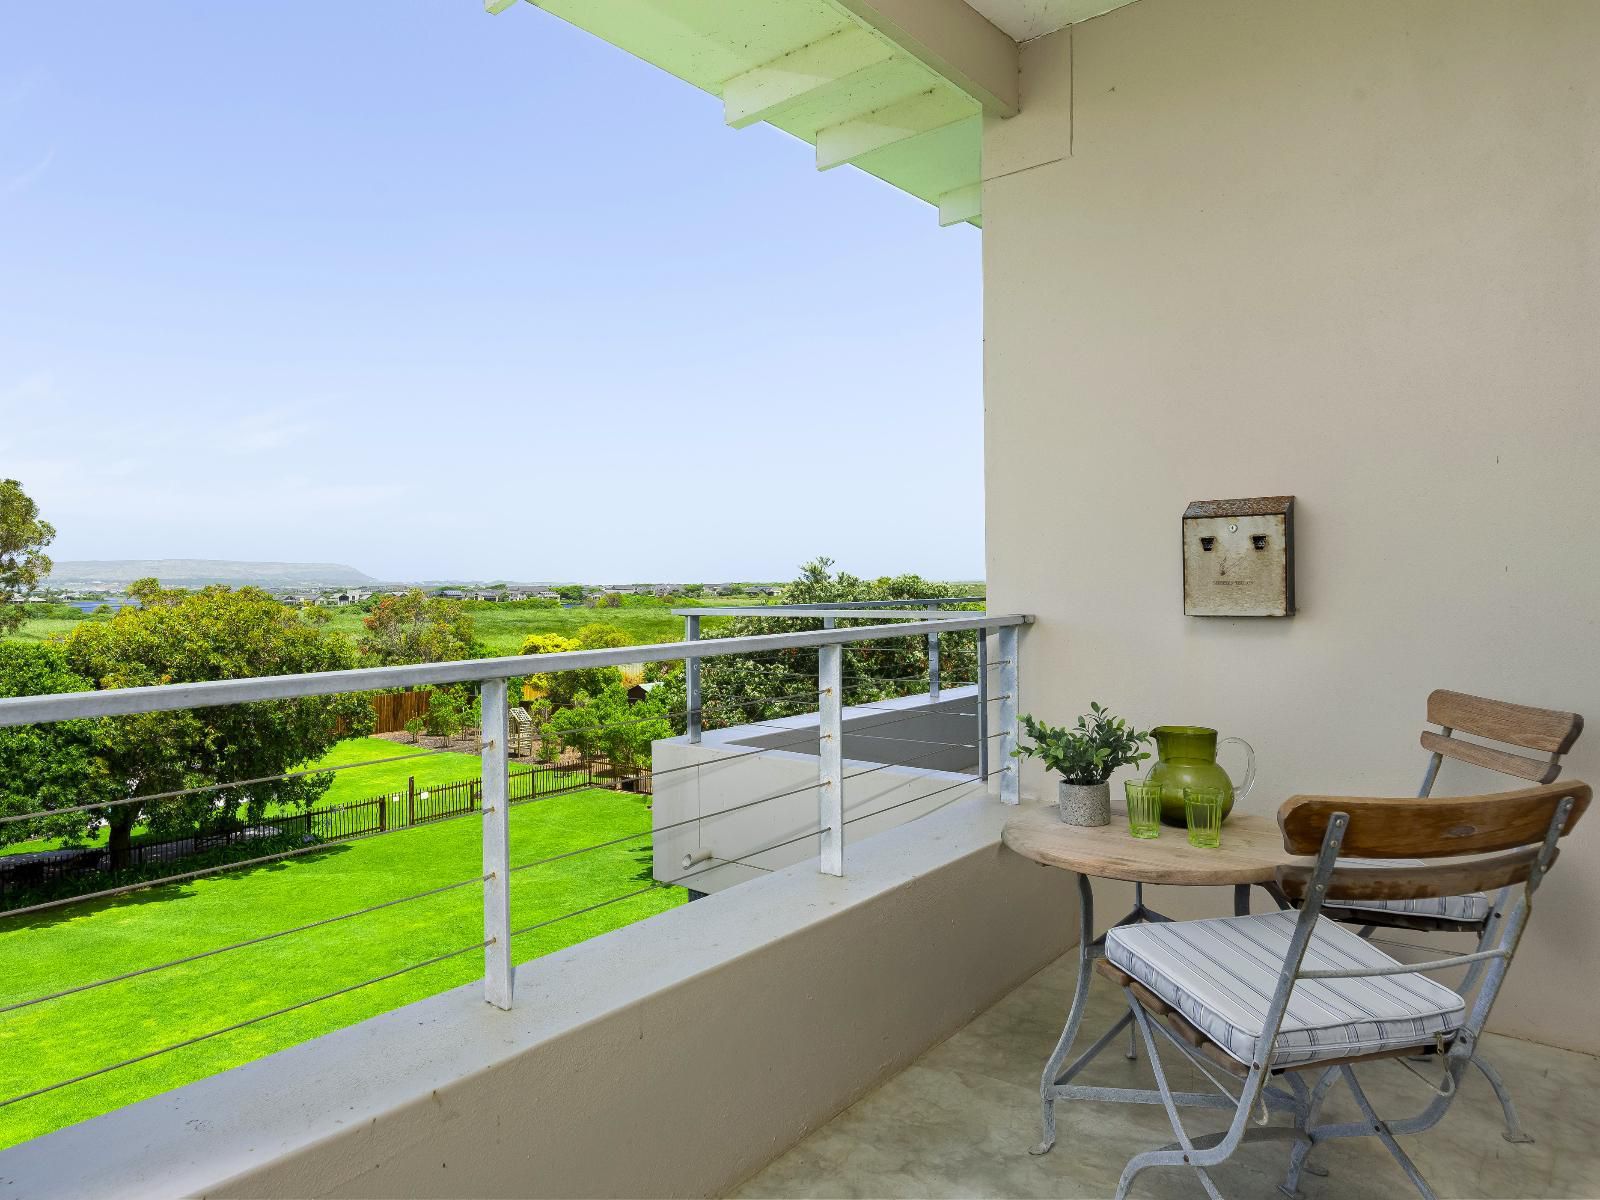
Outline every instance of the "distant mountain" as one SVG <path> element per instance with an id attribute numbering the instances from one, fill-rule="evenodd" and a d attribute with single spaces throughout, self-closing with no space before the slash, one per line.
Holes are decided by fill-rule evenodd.
<path id="1" fill-rule="evenodd" d="M 270 589 L 280 588 L 341 587 L 373 584 L 378 581 L 354 568 L 343 564 L 264 562 L 194 559 L 161 560 L 102 560 L 56 561 L 46 584 L 51 587 L 84 587 L 92 585 L 124 585 L 141 578 L 154 577 L 167 586 L 196 587 L 212 584 L 252 585 Z"/>

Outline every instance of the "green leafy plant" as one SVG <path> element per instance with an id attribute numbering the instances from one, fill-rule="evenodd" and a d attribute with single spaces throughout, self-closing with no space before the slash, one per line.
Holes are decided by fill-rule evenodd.
<path id="1" fill-rule="evenodd" d="M 1019 746 L 1013 756 L 1039 758 L 1048 770 L 1056 772 L 1070 785 L 1092 785 L 1106 782 L 1114 771 L 1123 766 L 1135 766 L 1149 758 L 1150 753 L 1139 748 L 1151 742 L 1150 731 L 1139 731 L 1095 702 L 1091 702 L 1090 713 L 1079 716 L 1074 728 L 1048 726 L 1025 714 L 1020 718 L 1024 731 L 1034 744 Z"/>

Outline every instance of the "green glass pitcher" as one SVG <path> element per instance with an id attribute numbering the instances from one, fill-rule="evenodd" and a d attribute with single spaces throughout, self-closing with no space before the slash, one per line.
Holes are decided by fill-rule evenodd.
<path id="1" fill-rule="evenodd" d="M 1215 787 L 1222 792 L 1222 813 L 1225 820 L 1236 799 L 1243 799 L 1253 787 L 1256 770 L 1254 749 L 1241 738 L 1231 737 L 1219 741 L 1216 729 L 1186 726 L 1162 726 L 1152 730 L 1157 746 L 1157 760 L 1146 774 L 1146 781 L 1163 785 L 1162 822 L 1179 828 L 1185 825 L 1184 788 Z M 1246 764 L 1242 782 L 1236 785 L 1227 772 L 1217 762 L 1218 746 L 1235 742 L 1245 750 Z"/>

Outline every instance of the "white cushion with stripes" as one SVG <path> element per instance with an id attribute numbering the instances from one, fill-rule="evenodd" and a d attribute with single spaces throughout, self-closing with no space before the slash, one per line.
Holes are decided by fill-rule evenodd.
<path id="1" fill-rule="evenodd" d="M 1269 1006 L 1281 976 L 1298 914 L 1287 911 L 1241 917 L 1121 926 L 1106 934 L 1106 958 L 1175 1008 L 1230 1055 L 1248 1066 L 1254 1060 Z M 1455 1032 L 1463 1022 L 1464 1002 L 1455 992 L 1417 973 L 1346 979 L 1298 980 L 1272 1050 L 1275 1067 L 1430 1044 L 1437 1032 Z M 1302 970 L 1393 966 L 1395 960 L 1348 929 L 1319 916 Z"/>
<path id="2" fill-rule="evenodd" d="M 1464 922 L 1481 922 L 1489 912 L 1490 900 L 1483 892 L 1462 895 L 1405 900 L 1326 900 L 1323 909 L 1332 909 L 1397 913 Z M 1341 858 L 1340 866 L 1398 867 L 1427 865 L 1421 860 L 1381 860 L 1354 858 Z"/>

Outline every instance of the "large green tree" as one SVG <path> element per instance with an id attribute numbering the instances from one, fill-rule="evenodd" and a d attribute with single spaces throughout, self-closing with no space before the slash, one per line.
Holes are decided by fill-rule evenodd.
<path id="1" fill-rule="evenodd" d="M 62 643 L 69 669 L 101 688 L 205 681 L 347 669 L 357 666 L 356 650 L 345 636 L 317 627 L 258 589 L 215 586 L 195 591 L 162 589 L 154 579 L 138 581 L 128 589 L 140 606 L 125 608 L 108 621 L 79 624 Z M 122 797 L 148 796 L 282 774 L 325 754 L 342 737 L 369 729 L 373 711 L 366 696 L 352 695 L 262 702 L 100 720 L 97 753 Z M 110 807 L 98 813 L 107 821 L 113 867 L 127 862 L 131 832 L 141 823 L 161 833 L 218 827 L 312 804 L 332 782 L 328 775 L 311 775 Z"/>
<path id="2" fill-rule="evenodd" d="M 69 720 L 0 728 L 0 816 L 17 817 L 43 810 L 60 810 L 108 800 L 124 794 L 100 752 L 100 721 Z M 0 698 L 90 691 L 92 682 L 71 669 L 60 646 L 0 641 Z M 74 813 L 0 823 L 0 845 L 41 837 L 60 837 L 77 841 L 87 836 L 102 817 L 97 813 Z"/>
<path id="3" fill-rule="evenodd" d="M 363 621 L 365 631 L 358 648 L 371 665 L 398 665 L 456 661 L 480 656 L 481 649 L 475 637 L 473 618 L 462 601 L 428 597 L 418 588 L 402 594 L 383 596 Z"/>
<path id="4" fill-rule="evenodd" d="M 602 757 L 614 768 L 623 771 L 636 770 L 649 760 L 652 742 L 672 735 L 666 701 L 654 693 L 639 702 L 629 703 L 626 688 L 616 682 L 596 694 L 581 694 L 574 706 L 554 712 L 541 730 L 541 741 L 549 750 L 572 749 L 589 758 Z"/>
<path id="5" fill-rule="evenodd" d="M 0 479 L 0 637 L 10 634 L 20 626 L 25 615 L 20 599 L 30 593 L 51 570 L 52 561 L 43 551 L 55 537 L 55 527 L 40 518 L 37 504 L 23 491 L 20 483 L 14 479 Z"/>
<path id="6" fill-rule="evenodd" d="M 621 673 L 617 667 L 592 667 L 540 673 L 529 676 L 526 681 L 541 692 L 552 709 L 570 708 L 584 696 L 593 697 L 621 681 Z M 529 635 L 522 644 L 520 652 L 525 655 L 544 654 L 619 647 L 633 644 L 627 633 L 613 626 L 598 622 L 583 625 L 572 639 L 553 633 Z"/>
<path id="7" fill-rule="evenodd" d="M 816 710 L 817 650 L 794 648 L 754 655 L 704 659 L 701 672 L 703 727 L 716 728 Z M 841 655 L 845 701 L 852 704 L 926 691 L 929 666 L 926 637 L 914 636 L 847 645 Z M 834 569 L 834 561 L 823 556 L 803 565 L 797 578 L 783 588 L 775 604 L 825 604 L 864 600 L 886 601 L 949 597 L 967 594 L 969 589 L 908 574 L 868 580 Z M 943 634 L 940 640 L 940 682 L 946 687 L 976 679 L 976 641 L 973 632 Z M 735 618 L 708 635 L 719 638 L 785 633 L 822 628 L 822 619 L 765 615 L 756 607 L 751 616 Z M 685 682 L 681 672 L 671 675 L 663 689 L 680 732 L 684 726 Z M 858 620 L 839 619 L 838 627 L 884 623 L 868 613 Z"/>

